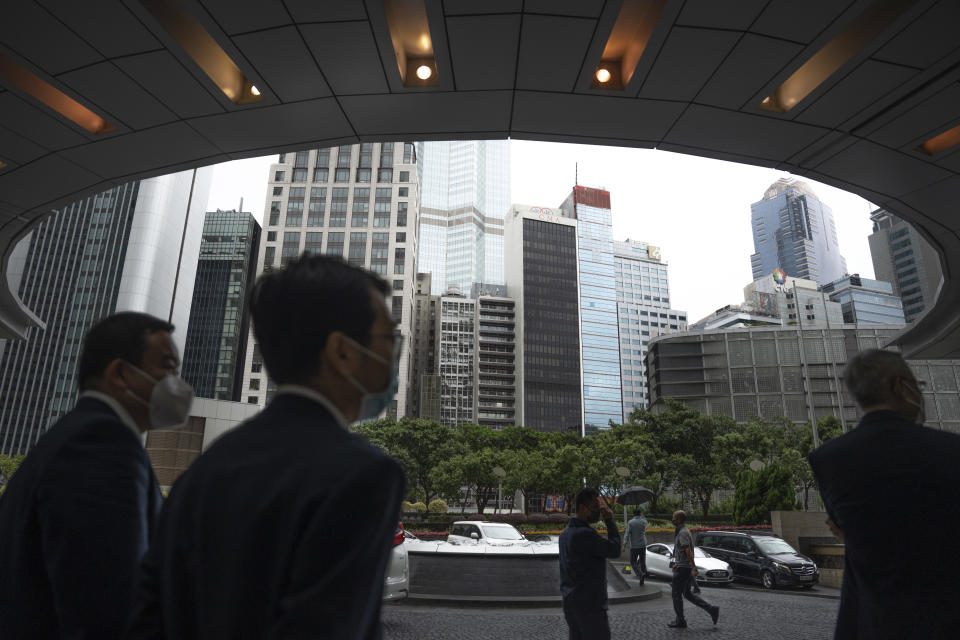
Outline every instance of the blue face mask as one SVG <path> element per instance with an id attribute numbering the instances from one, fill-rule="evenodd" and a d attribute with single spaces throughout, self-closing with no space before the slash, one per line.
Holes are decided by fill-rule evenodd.
<path id="1" fill-rule="evenodd" d="M 371 358 L 380 362 L 389 367 L 391 372 L 391 378 L 387 385 L 382 391 L 374 392 L 369 391 L 350 375 L 346 375 L 347 380 L 364 394 L 362 399 L 357 418 L 357 423 L 376 418 L 384 412 L 396 395 L 399 384 L 397 368 L 394 362 L 389 361 L 352 339 L 347 337 L 355 346 Z"/>

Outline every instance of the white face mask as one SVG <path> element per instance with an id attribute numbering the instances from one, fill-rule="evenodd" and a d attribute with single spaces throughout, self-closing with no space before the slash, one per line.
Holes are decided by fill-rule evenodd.
<path id="1" fill-rule="evenodd" d="M 373 392 L 368 390 L 349 374 L 345 376 L 349 382 L 364 394 L 361 403 L 358 413 L 357 422 L 361 422 L 378 417 L 390 404 L 398 391 L 398 378 L 396 366 L 396 353 L 393 357 L 393 361 L 389 361 L 347 336 L 350 341 L 359 349 L 371 358 L 390 368 L 391 376 L 386 387 L 382 391 Z"/>
<path id="2" fill-rule="evenodd" d="M 138 367 L 128 363 L 134 370 L 155 383 L 148 402 L 129 390 L 125 391 L 131 396 L 148 407 L 150 423 L 152 427 L 160 429 L 181 427 L 185 425 L 189 417 L 194 397 L 194 389 L 177 375 L 171 374 L 157 380 Z"/>

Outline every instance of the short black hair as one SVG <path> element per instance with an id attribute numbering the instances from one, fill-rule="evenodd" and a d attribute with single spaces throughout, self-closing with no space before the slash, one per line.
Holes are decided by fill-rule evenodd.
<path id="1" fill-rule="evenodd" d="M 170 333 L 174 332 L 174 325 L 148 314 L 136 312 L 121 312 L 100 319 L 88 332 L 84 340 L 78 366 L 78 384 L 81 391 L 87 390 L 93 381 L 101 377 L 109 364 L 116 359 L 122 359 L 136 366 L 141 366 L 149 334 L 160 331 Z"/>
<path id="2" fill-rule="evenodd" d="M 898 353 L 885 350 L 869 349 L 855 355 L 848 361 L 844 371 L 844 384 L 861 408 L 887 403 L 893 396 L 894 383 L 899 378 L 914 379 L 913 374 L 903 357 Z"/>
<path id="3" fill-rule="evenodd" d="M 385 295 L 390 291 L 386 281 L 368 271 L 348 264 L 338 257 L 314 255 L 305 255 L 282 268 L 262 275 L 253 286 L 249 299 L 249 307 L 257 340 L 269 375 L 279 384 L 302 382 L 319 371 L 321 353 L 331 332 L 340 331 L 364 345 L 369 344 L 371 328 L 377 316 L 371 298 L 371 289 Z"/>
<path id="4" fill-rule="evenodd" d="M 642 515 L 642 509 L 639 508 L 635 508 L 633 511 L 633 515 L 635 516 Z"/>
<path id="5" fill-rule="evenodd" d="M 592 503 L 599 497 L 599 493 L 597 489 L 592 487 L 584 487 L 577 492 L 574 503 L 577 510 L 583 505 L 587 505 Z"/>

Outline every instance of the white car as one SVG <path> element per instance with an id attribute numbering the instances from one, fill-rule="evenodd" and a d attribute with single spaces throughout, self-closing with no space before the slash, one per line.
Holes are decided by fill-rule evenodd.
<path id="1" fill-rule="evenodd" d="M 516 528 L 509 524 L 481 521 L 459 521 L 452 524 L 451 531 L 447 537 L 447 542 L 451 544 L 484 544 L 500 546 L 523 544 L 530 544 Z"/>
<path id="2" fill-rule="evenodd" d="M 387 572 L 385 577 L 382 601 L 398 601 L 407 597 L 409 592 L 409 574 L 408 555 L 405 543 L 406 536 L 402 523 L 398 523 L 393 539 L 391 552 L 388 561 Z"/>
<path id="3" fill-rule="evenodd" d="M 698 547 L 694 547 L 694 557 L 698 573 L 696 577 L 697 582 L 701 584 L 729 584 L 734 578 L 731 566 L 726 562 L 711 556 Z M 673 571 L 669 564 L 673 559 L 673 544 L 667 543 L 656 543 L 646 546 L 646 562 L 648 574 L 667 579 L 672 579 Z"/>

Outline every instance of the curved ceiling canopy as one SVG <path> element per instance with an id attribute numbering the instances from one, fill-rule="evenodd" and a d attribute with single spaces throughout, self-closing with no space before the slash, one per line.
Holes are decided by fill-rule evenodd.
<path id="1" fill-rule="evenodd" d="M 960 3 L 952 0 L 346 0 L 337 3 L 311 0 L 24 0 L 6 5 L 0 27 L 0 249 L 5 270 L 17 240 L 53 208 L 133 179 L 284 150 L 376 140 L 515 138 L 654 148 L 776 168 L 852 191 L 914 223 L 941 254 L 944 278 L 937 305 L 898 340 L 913 357 L 960 357 L 960 87 Z M 7 286 L 0 286 L 0 335 L 19 337 L 37 320 Z"/>

